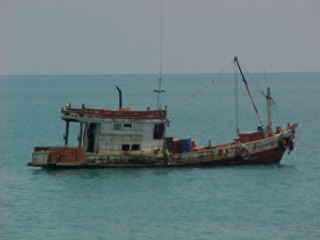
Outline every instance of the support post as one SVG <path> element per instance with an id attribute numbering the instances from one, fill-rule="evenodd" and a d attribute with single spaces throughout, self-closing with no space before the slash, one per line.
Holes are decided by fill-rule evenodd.
<path id="1" fill-rule="evenodd" d="M 68 142 L 69 132 L 69 126 L 70 122 L 66 120 L 65 131 L 64 139 L 65 143 L 65 144 L 63 145 L 68 146 Z"/>
<path id="2" fill-rule="evenodd" d="M 81 148 L 82 147 L 83 135 L 83 123 L 80 123 L 80 131 L 78 140 L 79 142 L 78 143 L 78 147 Z"/>

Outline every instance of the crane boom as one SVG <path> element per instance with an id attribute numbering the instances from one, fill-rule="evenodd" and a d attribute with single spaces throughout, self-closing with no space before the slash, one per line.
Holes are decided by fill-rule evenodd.
<path id="1" fill-rule="evenodd" d="M 234 58 L 234 62 L 238 68 L 240 72 L 241 76 L 246 88 L 246 90 L 250 99 L 251 103 L 256 114 L 257 119 L 260 125 L 260 126 L 264 126 L 263 125 L 259 112 L 252 95 L 249 87 L 248 84 L 247 80 L 246 80 L 240 65 L 238 59 L 239 58 L 235 56 Z"/>

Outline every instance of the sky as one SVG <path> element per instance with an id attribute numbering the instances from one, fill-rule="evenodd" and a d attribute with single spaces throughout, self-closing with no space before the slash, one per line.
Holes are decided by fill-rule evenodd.
<path id="1" fill-rule="evenodd" d="M 241 63 L 250 72 L 320 72 L 320 1 L 316 0 L 117 0 L 0 0 L 0 74 L 80 74 L 159 73 L 160 57 L 160 2 L 162 1 L 163 18 L 163 73 L 199 73 L 232 72 L 232 57 L 237 55 Z"/>

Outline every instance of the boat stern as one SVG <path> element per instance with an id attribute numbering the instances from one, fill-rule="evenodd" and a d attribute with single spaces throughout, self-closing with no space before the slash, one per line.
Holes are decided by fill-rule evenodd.
<path id="1" fill-rule="evenodd" d="M 33 152 L 32 154 L 32 158 L 31 162 L 28 163 L 28 166 L 36 166 L 40 167 L 43 166 L 47 166 L 49 163 L 50 152 L 49 149 L 44 147 L 40 148 L 39 147 L 35 147 Z"/>
<path id="2" fill-rule="evenodd" d="M 85 163 L 85 150 L 81 148 L 69 147 L 35 147 L 33 152 L 32 155 L 32 161 L 28 163 L 28 166 L 39 167 L 45 167 L 56 166 L 60 165 L 73 166 L 81 165 Z"/>

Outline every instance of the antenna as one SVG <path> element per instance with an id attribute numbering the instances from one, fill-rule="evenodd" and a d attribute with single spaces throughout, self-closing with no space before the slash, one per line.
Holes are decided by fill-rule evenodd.
<path id="1" fill-rule="evenodd" d="M 166 91 L 162 89 L 163 68 L 163 0 L 159 0 L 160 7 L 159 22 L 159 64 L 159 69 L 158 88 L 156 89 L 154 89 L 154 91 L 157 95 L 156 98 L 157 104 L 157 108 L 160 109 L 161 107 L 161 94 L 165 92 Z"/>

